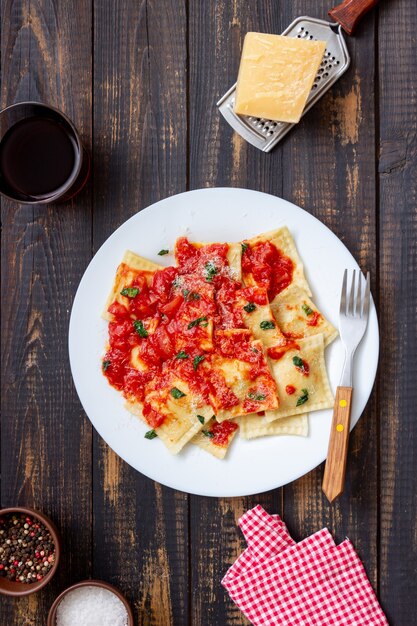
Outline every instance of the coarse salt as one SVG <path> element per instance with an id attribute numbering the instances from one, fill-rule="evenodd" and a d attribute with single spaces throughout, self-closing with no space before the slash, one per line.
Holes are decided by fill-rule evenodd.
<path id="1" fill-rule="evenodd" d="M 128 626 L 128 615 L 125 607 L 121 600 L 112 592 L 106 589 L 91 585 L 82 587 L 75 589 L 64 596 L 57 608 L 56 621 L 56 626 Z"/>

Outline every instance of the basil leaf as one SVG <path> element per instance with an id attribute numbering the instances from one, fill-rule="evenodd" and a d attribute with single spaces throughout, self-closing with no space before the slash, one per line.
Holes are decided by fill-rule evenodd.
<path id="1" fill-rule="evenodd" d="M 147 338 L 148 337 L 148 333 L 144 326 L 142 321 L 140 320 L 135 320 L 133 323 L 134 328 L 138 335 L 143 338 Z"/>
<path id="2" fill-rule="evenodd" d="M 304 369 L 304 364 L 303 360 L 299 357 L 298 356 L 294 356 L 292 360 L 294 365 L 299 368 Z"/>
<path id="3" fill-rule="evenodd" d="M 207 282 L 212 282 L 214 277 L 218 272 L 219 271 L 216 267 L 212 261 L 210 261 L 206 263 L 205 268 L 205 278 Z"/>
<path id="4" fill-rule="evenodd" d="M 185 396 L 186 394 L 184 393 L 176 387 L 173 387 L 170 391 L 171 394 L 173 398 L 178 399 L 179 399 Z"/>
<path id="5" fill-rule="evenodd" d="M 307 402 L 309 398 L 309 394 L 307 389 L 303 389 L 301 390 L 303 395 L 298 398 L 296 405 L 297 407 Z"/>
<path id="6" fill-rule="evenodd" d="M 201 355 L 199 356 L 195 356 L 193 360 L 193 367 L 194 371 L 196 371 L 199 364 L 199 363 L 205 359 L 205 355 Z"/>
<path id="7" fill-rule="evenodd" d="M 207 321 L 207 316 L 203 316 L 191 321 L 188 325 L 188 329 L 190 329 L 196 326 L 207 326 L 208 322 Z"/>
<path id="8" fill-rule="evenodd" d="M 163 256 L 164 255 L 169 254 L 169 250 L 167 249 L 161 249 L 158 253 L 159 256 Z"/>
<path id="9" fill-rule="evenodd" d="M 275 324 L 273 321 L 265 320 L 260 323 L 260 327 L 262 330 L 271 329 L 275 328 Z"/>
<path id="10" fill-rule="evenodd" d="M 131 298 L 133 298 L 137 296 L 139 292 L 139 288 L 129 287 L 127 288 L 123 288 L 121 292 L 120 291 L 121 295 Z"/>
<path id="11" fill-rule="evenodd" d="M 202 434 L 209 438 L 214 438 L 214 436 L 215 436 L 213 432 L 205 430 L 201 430 Z"/>
<path id="12" fill-rule="evenodd" d="M 309 316 L 313 314 L 313 310 L 306 304 L 304 303 L 302 306 L 302 310 L 304 311 L 307 316 Z"/>
<path id="13" fill-rule="evenodd" d="M 249 244 L 244 242 L 245 243 L 241 243 L 242 253 L 243 254 L 245 253 L 249 246 Z"/>
<path id="14" fill-rule="evenodd" d="M 262 401 L 265 400 L 266 396 L 263 394 L 259 394 L 255 392 L 249 392 L 248 394 L 248 398 L 252 400 L 258 401 Z"/>
<path id="15" fill-rule="evenodd" d="M 195 292 L 190 292 L 190 290 L 188 289 L 183 289 L 182 292 L 183 296 L 186 301 L 191 300 L 200 300 L 201 298 L 200 294 L 199 294 Z"/>
<path id="16" fill-rule="evenodd" d="M 203 424 L 205 423 L 205 419 L 204 416 L 198 415 L 197 416 L 197 417 L 200 423 Z"/>
<path id="17" fill-rule="evenodd" d="M 174 357 L 177 359 L 187 359 L 189 358 L 189 354 L 188 354 L 183 350 L 182 350 Z"/>
<path id="18" fill-rule="evenodd" d="M 144 436 L 145 438 L 151 440 L 157 437 L 158 436 L 154 429 L 153 430 L 147 431 Z"/>
<path id="19" fill-rule="evenodd" d="M 253 303 L 249 303 L 243 307 L 244 310 L 249 313 L 253 312 L 256 308 L 256 305 Z"/>
<path id="20" fill-rule="evenodd" d="M 109 361 L 111 360 L 106 360 L 102 362 L 102 367 L 104 372 L 106 372 L 111 362 Z"/>

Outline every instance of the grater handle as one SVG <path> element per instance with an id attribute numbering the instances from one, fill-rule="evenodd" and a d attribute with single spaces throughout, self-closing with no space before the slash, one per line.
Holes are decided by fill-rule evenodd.
<path id="1" fill-rule="evenodd" d="M 331 9 L 328 13 L 335 21 L 337 21 L 348 34 L 352 35 L 360 19 L 380 1 L 378 0 L 344 0 L 341 4 Z"/>

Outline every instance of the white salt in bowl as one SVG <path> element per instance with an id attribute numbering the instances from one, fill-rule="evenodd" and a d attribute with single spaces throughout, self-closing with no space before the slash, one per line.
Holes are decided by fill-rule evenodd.
<path id="1" fill-rule="evenodd" d="M 69 599 L 69 594 L 77 590 L 84 589 L 88 587 L 96 587 L 112 593 L 120 600 L 126 610 L 127 616 L 127 626 L 134 626 L 133 614 L 130 606 L 126 599 L 117 588 L 103 581 L 95 580 L 84 580 L 64 590 L 56 599 L 51 607 L 48 615 L 47 626 L 57 626 L 58 607 L 65 598 L 67 604 Z M 62 611 L 63 606 L 62 604 L 61 609 Z"/>

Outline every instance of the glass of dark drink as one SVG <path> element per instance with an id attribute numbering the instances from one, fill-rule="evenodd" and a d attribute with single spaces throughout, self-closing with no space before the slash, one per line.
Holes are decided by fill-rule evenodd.
<path id="1" fill-rule="evenodd" d="M 62 113 L 51 106 L 34 102 L 22 102 L 10 106 L 0 111 L 0 193 L 12 200 L 30 204 L 49 203 L 68 200 L 77 194 L 84 186 L 89 176 L 90 168 L 90 159 L 81 142 L 78 132 L 70 120 Z"/>

